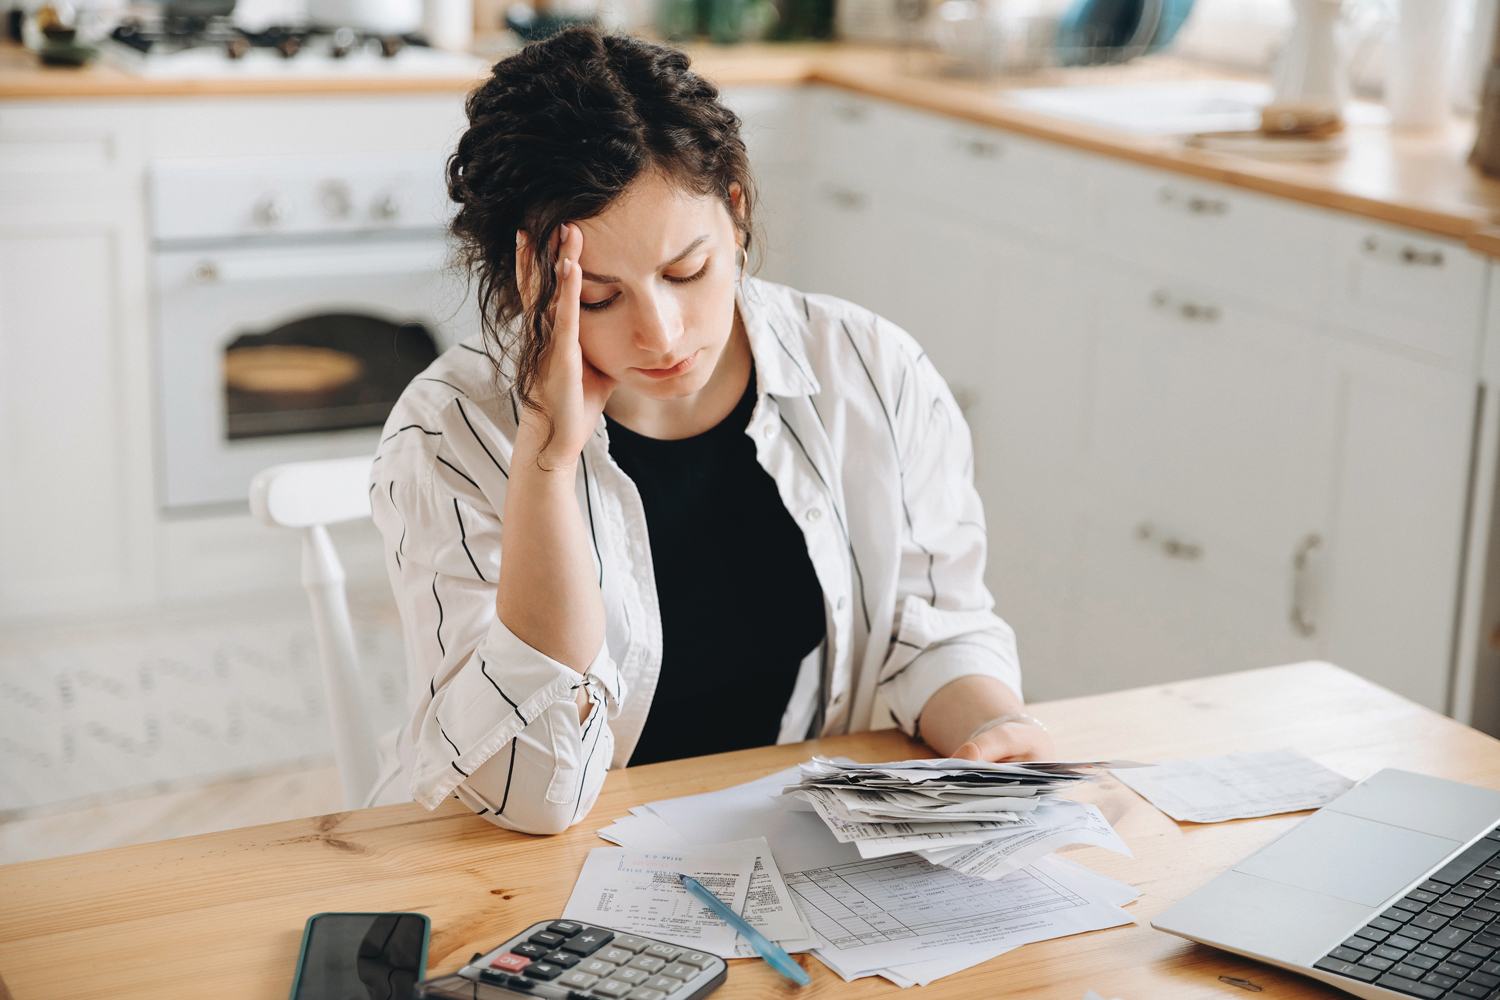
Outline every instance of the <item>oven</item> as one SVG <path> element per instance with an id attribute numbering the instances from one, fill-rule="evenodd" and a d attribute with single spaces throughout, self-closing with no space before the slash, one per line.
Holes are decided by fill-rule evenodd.
<path id="1" fill-rule="evenodd" d="M 283 462 L 373 453 L 382 424 L 404 386 L 444 349 L 478 329 L 463 283 L 447 267 L 442 155 L 436 152 L 357 157 L 268 157 L 158 162 L 151 174 L 162 506 L 176 511 L 246 502 L 250 480 L 259 469 Z"/>

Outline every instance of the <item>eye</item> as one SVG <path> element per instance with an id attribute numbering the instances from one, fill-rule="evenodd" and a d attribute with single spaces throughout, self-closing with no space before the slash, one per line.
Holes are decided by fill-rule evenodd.
<path id="1" fill-rule="evenodd" d="M 580 300 L 579 304 L 581 309 L 588 311 L 601 311 L 607 308 L 615 302 L 619 297 L 619 292 L 606 299 L 594 302 L 586 302 Z"/>
<path id="2" fill-rule="evenodd" d="M 701 268 L 695 273 L 685 277 L 681 277 L 665 274 L 662 276 L 668 281 L 673 283 L 684 284 L 695 281 L 705 276 L 709 268 L 709 259 L 706 258 Z"/>

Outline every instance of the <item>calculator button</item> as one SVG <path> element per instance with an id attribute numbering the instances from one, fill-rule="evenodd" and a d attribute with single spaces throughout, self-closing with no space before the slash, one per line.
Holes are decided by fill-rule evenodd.
<path id="1" fill-rule="evenodd" d="M 631 967 L 644 970 L 650 973 L 655 973 L 662 969 L 667 963 L 661 959 L 646 955 L 635 956 L 628 964 Z"/>
<path id="2" fill-rule="evenodd" d="M 676 960 L 683 950 L 670 945 L 658 942 L 650 944 L 645 950 L 646 954 L 663 959 L 664 961 L 671 962 Z"/>
<path id="3" fill-rule="evenodd" d="M 647 979 L 651 978 L 651 973 L 641 969 L 627 967 L 619 969 L 614 973 L 612 978 L 636 985 L 644 984 Z"/>
<path id="4" fill-rule="evenodd" d="M 613 940 L 612 945 L 629 951 L 633 953 L 638 953 L 650 946 L 653 942 L 641 937 L 630 935 L 619 935 Z"/>
<path id="5" fill-rule="evenodd" d="M 523 956 L 529 959 L 539 959 L 543 958 L 549 949 L 540 945 L 529 942 L 524 942 L 512 946 L 511 951 L 515 954 Z"/>
<path id="6" fill-rule="evenodd" d="M 641 986 L 632 991 L 629 995 L 629 1000 L 666 1000 L 666 995 L 664 992 L 647 987 Z"/>
<path id="7" fill-rule="evenodd" d="M 598 977 L 605 977 L 614 971 L 616 967 L 613 963 L 606 962 L 599 959 L 586 959 L 577 968 L 582 971 Z"/>
<path id="8" fill-rule="evenodd" d="M 528 940 L 533 943 L 541 945 L 549 949 L 553 949 L 558 947 L 566 940 L 565 936 L 547 931 L 532 934 Z"/>
<path id="9" fill-rule="evenodd" d="M 558 978 L 565 970 L 560 966 L 543 961 L 538 961 L 530 964 L 524 971 L 524 975 L 536 979 L 548 981 Z"/>
<path id="10" fill-rule="evenodd" d="M 584 957 L 592 956 L 597 950 L 610 942 L 614 936 L 612 932 L 590 927 L 575 935 L 562 944 L 562 949 Z"/>
<path id="11" fill-rule="evenodd" d="M 558 983 L 569 988 L 587 992 L 599 981 L 597 977 L 575 969 L 565 973 L 559 978 Z"/>
<path id="12" fill-rule="evenodd" d="M 560 966 L 566 969 L 570 969 L 577 965 L 581 960 L 579 957 L 570 953 L 561 951 L 553 951 L 548 953 L 544 956 L 543 960 Z"/>
<path id="13" fill-rule="evenodd" d="M 712 964 L 715 957 L 709 954 L 695 951 L 685 951 L 677 957 L 676 962 L 695 966 L 701 969 L 708 969 Z"/>
<path id="14" fill-rule="evenodd" d="M 514 953 L 508 953 L 497 958 L 491 962 L 491 967 L 511 972 L 519 972 L 531 963 L 531 959 Z"/>
<path id="15" fill-rule="evenodd" d="M 599 983 L 593 987 L 592 992 L 597 995 L 615 1000 L 626 996 L 635 988 L 635 984 L 614 979 L 610 979 Z"/>
<path id="16" fill-rule="evenodd" d="M 671 993 L 683 985 L 682 981 L 677 979 L 661 975 L 656 975 L 647 980 L 643 985 L 646 987 L 667 993 Z"/>
<path id="17" fill-rule="evenodd" d="M 661 974 L 686 981 L 697 975 L 701 971 L 696 967 L 680 963 L 674 963 L 661 970 Z"/>
<path id="18" fill-rule="evenodd" d="M 551 923 L 547 926 L 546 930 L 550 932 L 558 934 L 565 938 L 571 937 L 584 929 L 584 925 L 573 921 L 558 920 Z"/>
<path id="19" fill-rule="evenodd" d="M 594 957 L 618 965 L 622 965 L 630 961 L 635 957 L 631 952 L 611 946 L 597 953 Z"/>

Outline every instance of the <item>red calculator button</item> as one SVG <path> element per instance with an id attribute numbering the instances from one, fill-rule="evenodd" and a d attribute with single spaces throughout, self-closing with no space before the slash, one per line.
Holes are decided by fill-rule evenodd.
<path id="1" fill-rule="evenodd" d="M 511 953 L 507 953 L 494 960 L 491 964 L 492 968 L 503 969 L 512 972 L 520 972 L 531 964 L 531 960 L 523 956 Z"/>

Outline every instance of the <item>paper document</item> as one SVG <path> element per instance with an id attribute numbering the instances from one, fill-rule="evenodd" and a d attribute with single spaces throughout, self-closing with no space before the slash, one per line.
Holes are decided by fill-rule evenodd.
<path id="1" fill-rule="evenodd" d="M 567 919 L 636 933 L 722 956 L 733 956 L 737 933 L 702 903 L 692 897 L 676 876 L 680 873 L 692 876 L 738 913 L 743 910 L 756 860 L 753 851 L 733 856 L 707 852 L 702 856 L 680 851 L 655 851 L 603 847 L 591 850 L 562 916 Z"/>
<path id="2" fill-rule="evenodd" d="M 738 911 L 750 924 L 789 953 L 810 952 L 817 944 L 810 929 L 798 910 L 764 837 L 715 845 L 686 846 L 686 841 L 661 820 L 653 815 L 638 814 L 626 817 L 597 832 L 602 837 L 627 847 L 648 848 L 689 854 L 700 860 L 713 857 L 752 855 L 755 860 L 743 908 Z M 721 953 L 723 957 L 759 957 L 752 945 L 737 934 L 733 952 Z"/>
<path id="3" fill-rule="evenodd" d="M 822 940 L 814 954 L 839 975 L 849 979 L 892 971 L 897 984 L 924 982 L 971 966 L 1023 943 L 1133 922 L 1119 904 L 1135 897 L 1134 890 L 1061 859 L 1050 857 L 995 881 L 984 881 L 928 862 L 909 853 L 864 860 L 854 844 L 838 843 L 816 813 L 786 808 L 796 801 L 779 793 L 797 778 L 797 768 L 755 781 L 717 792 L 650 803 L 647 808 L 689 843 L 712 844 L 749 834 L 765 836 L 798 908 Z M 615 824 L 632 830 L 628 817 Z"/>
<path id="4" fill-rule="evenodd" d="M 1036 810 L 1031 819 L 1034 825 L 1029 828 L 967 848 L 953 848 L 939 852 L 917 851 L 926 859 L 969 875 L 992 881 L 1024 867 L 1061 847 L 1080 843 L 1103 847 L 1133 858 L 1129 849 L 1095 806 L 1068 800 L 1056 800 Z"/>
<path id="5" fill-rule="evenodd" d="M 1114 776 L 1177 821 L 1209 823 L 1319 808 L 1351 788 L 1355 783 L 1292 749 L 1162 762 L 1153 767 L 1117 772 Z"/>

